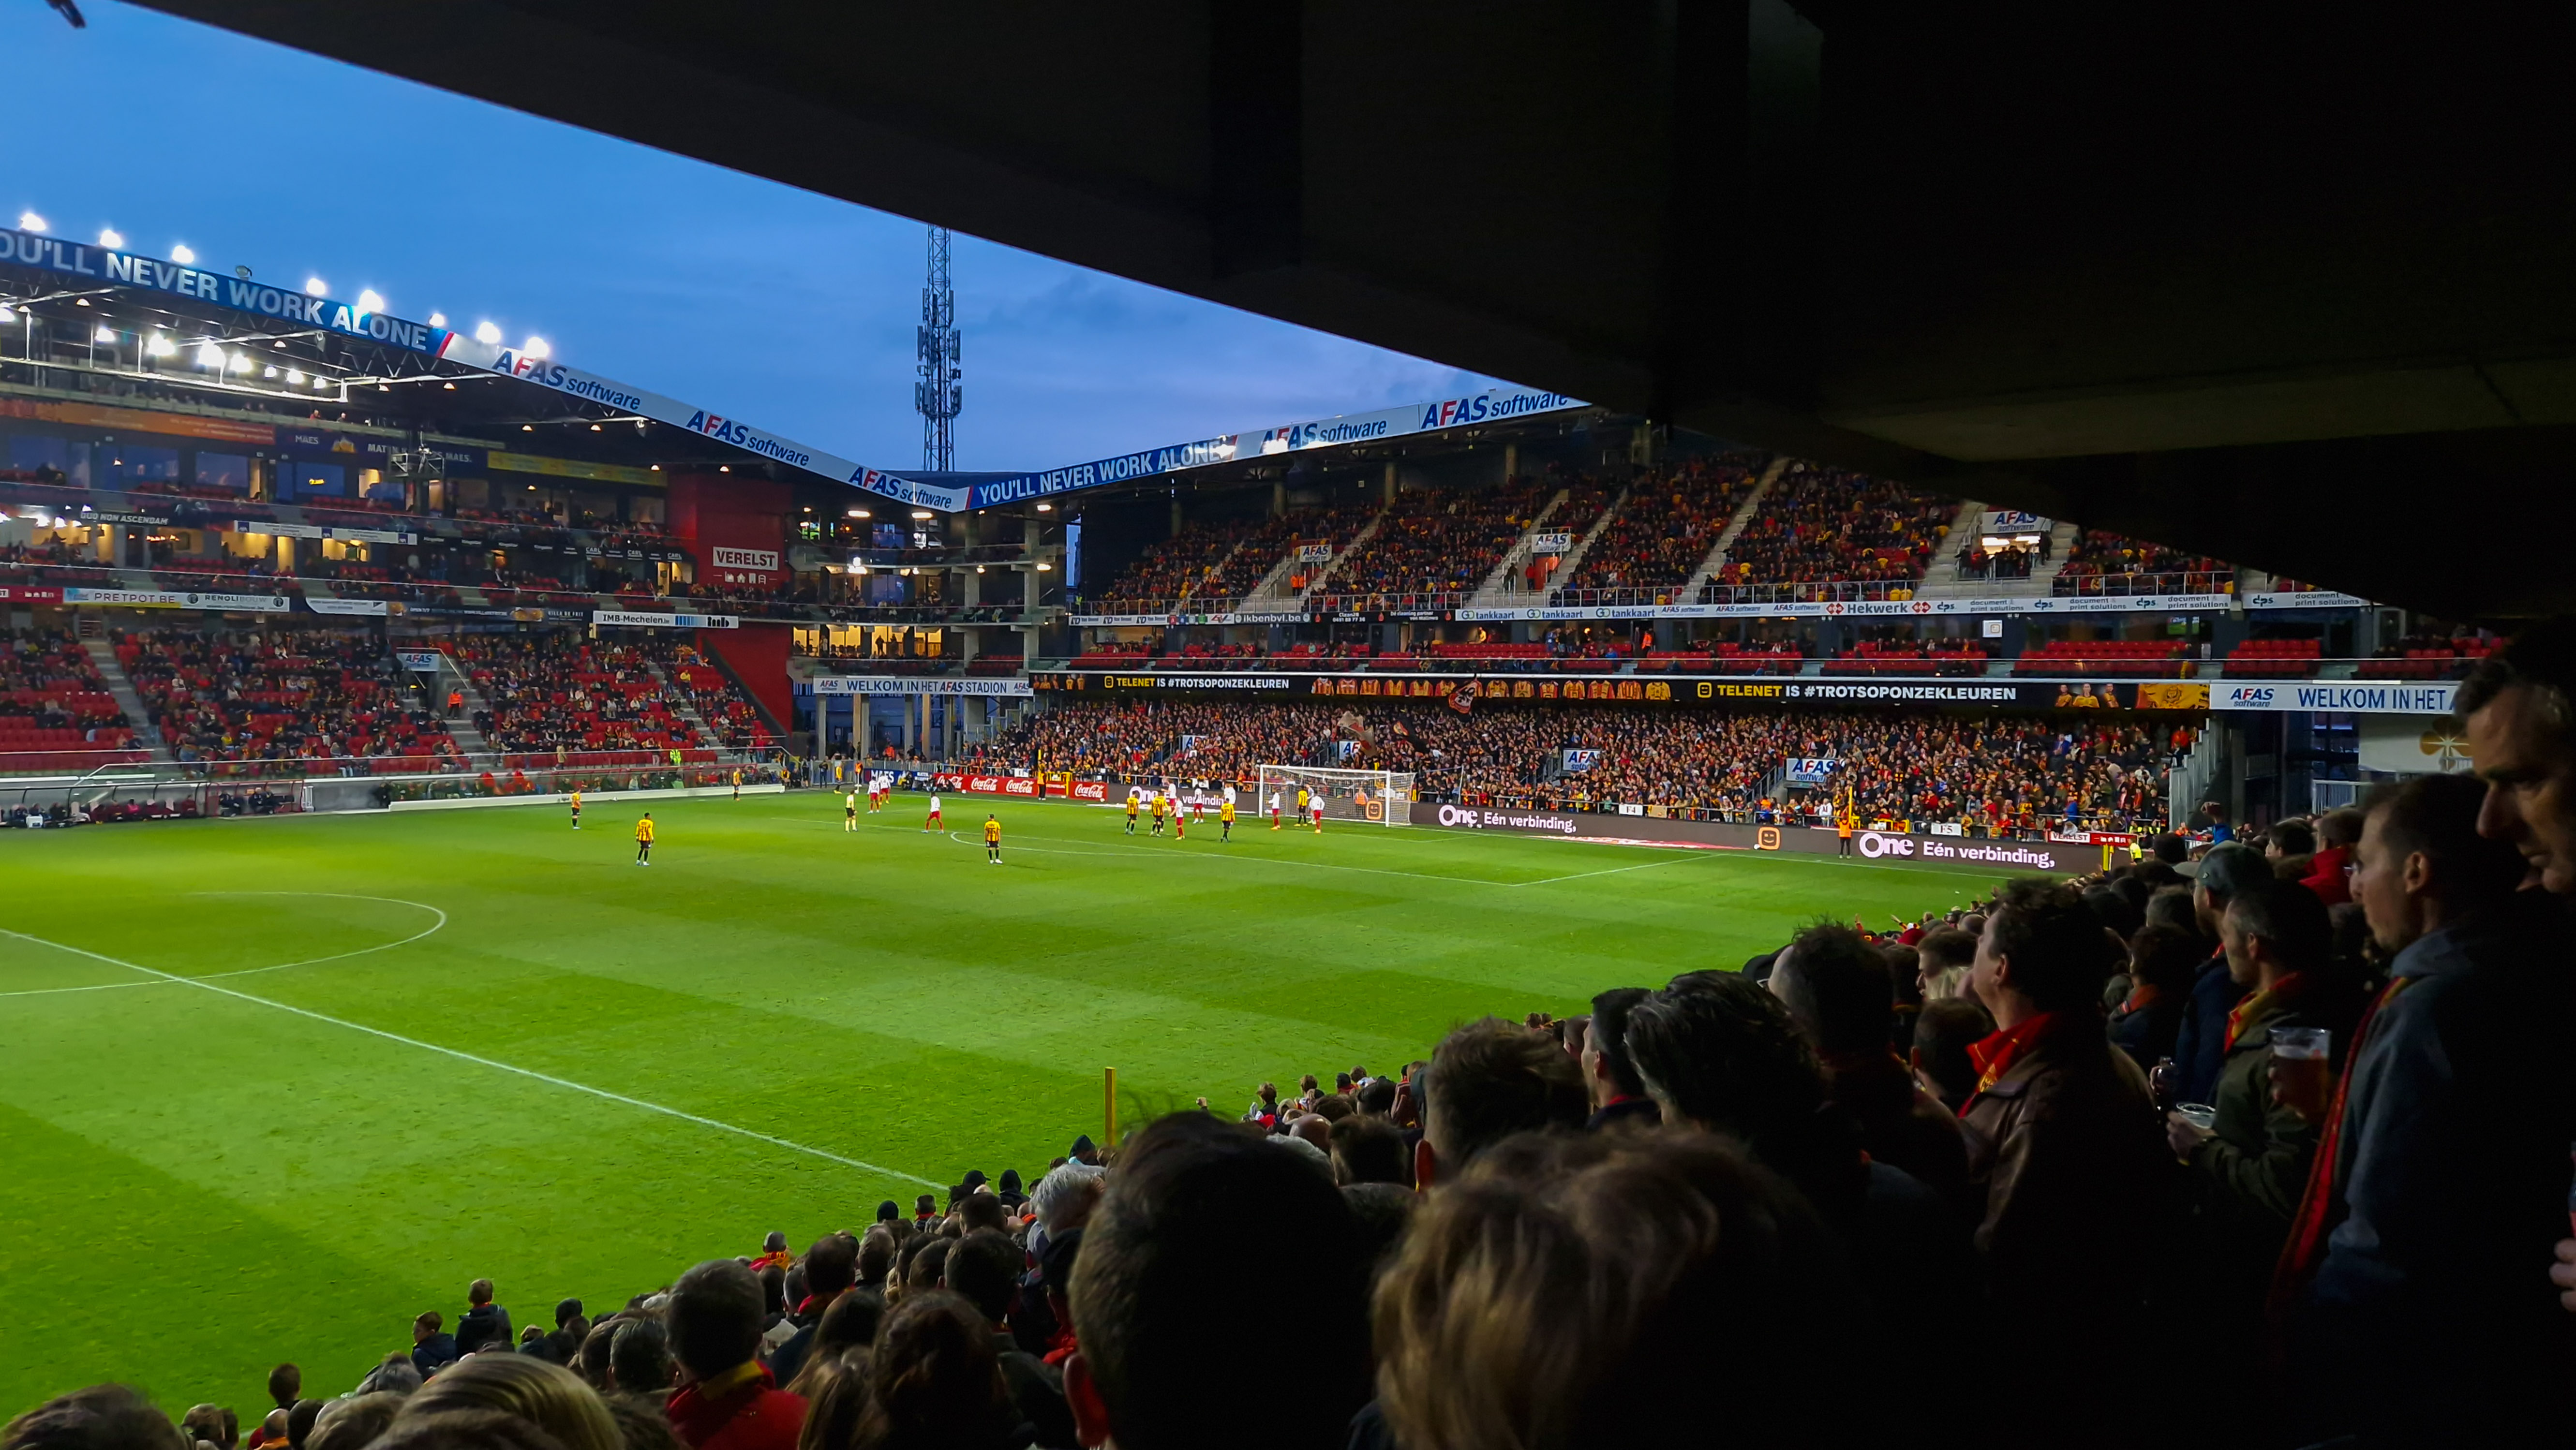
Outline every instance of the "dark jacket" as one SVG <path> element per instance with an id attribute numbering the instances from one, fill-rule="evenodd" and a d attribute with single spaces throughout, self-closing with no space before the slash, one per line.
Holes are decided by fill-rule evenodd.
<path id="1" fill-rule="evenodd" d="M 506 1348 L 512 1343 L 513 1333 L 508 1310 L 497 1303 L 471 1307 L 460 1320 L 453 1335 L 459 1356 L 471 1353 L 487 1344 L 498 1344 Z"/>
<path id="2" fill-rule="evenodd" d="M 1863 1148 L 1873 1160 L 1893 1166 L 1919 1181 L 1957 1211 L 1964 1212 L 1971 1206 L 1966 1138 L 1956 1116 L 1920 1087 L 1907 1065 L 1891 1053 L 1838 1054 L 1829 1061 L 1831 1100 L 1860 1126 Z"/>
<path id="3" fill-rule="evenodd" d="M 2138 1306 L 2143 1284 L 2134 1271 L 2146 1235 L 2168 1201 L 2174 1170 L 2143 1071 L 2108 1043 L 2093 1012 L 2072 1011 L 2023 1050 L 1998 1080 L 1973 1095 L 1961 1119 L 1969 1135 L 1971 1182 L 1982 1189 L 1983 1211 L 1974 1241 L 1983 1263 L 1993 1323 L 2015 1325 L 2029 1343 L 2097 1356 L 2103 1344 L 2119 1343 Z"/>
<path id="4" fill-rule="evenodd" d="M 411 1360 L 425 1380 L 440 1368 L 455 1361 L 461 1357 L 453 1336 L 445 1332 L 440 1332 L 416 1344 L 411 1352 Z"/>
<path id="5" fill-rule="evenodd" d="M 2179 1025 L 2173 1054 L 2180 1076 L 2175 1088 L 2178 1102 L 2209 1104 L 2224 1057 L 2227 1017 L 2245 993 L 2229 974 L 2223 951 L 2215 954 L 2199 968 Z"/>
<path id="6" fill-rule="evenodd" d="M 1003 1376 L 1018 1415 L 1030 1429 L 1031 1441 L 1042 1450 L 1078 1450 L 1079 1443 L 1062 1384 L 1060 1369 L 1021 1349 L 1011 1331 L 1001 1329 L 994 1331 L 994 1343 Z"/>
<path id="7" fill-rule="evenodd" d="M 2565 907 L 2532 891 L 2507 908 L 2430 934 L 2407 947 L 2391 966 L 2393 984 L 2350 1065 L 2327 1200 L 2330 1233 L 2289 1325 L 2291 1382 L 2314 1387 L 2310 1424 L 2391 1444 L 2506 1443 L 2564 1411 L 2548 1398 L 2564 1390 L 2567 1364 L 2576 1361 L 2576 1324 L 2545 1275 L 2556 1241 L 2568 1235 L 2569 1152 L 2576 1130 L 2576 974 Z M 2382 1373 L 2394 1346 L 2406 1373 Z"/>
<path id="8" fill-rule="evenodd" d="M 2134 1008 L 2124 1003 L 2113 1011 L 2109 1024 L 2110 1039 L 2143 1069 L 2151 1069 L 2163 1058 L 2176 1056 L 2180 1029 L 2190 1003 L 2188 997 L 2172 992 L 2159 992 L 2149 1003 Z M 2135 1001 L 2138 989 L 2133 989 L 2128 1000 Z"/>

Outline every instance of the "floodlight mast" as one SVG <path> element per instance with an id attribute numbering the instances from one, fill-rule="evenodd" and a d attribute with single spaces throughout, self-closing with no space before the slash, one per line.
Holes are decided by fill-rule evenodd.
<path id="1" fill-rule="evenodd" d="M 949 472 L 954 470 L 953 422 L 962 408 L 961 353 L 950 273 L 950 232 L 935 225 L 928 230 L 928 281 L 923 293 L 922 322 L 917 330 L 918 372 L 915 407 L 924 419 L 922 469 L 928 472 Z"/>

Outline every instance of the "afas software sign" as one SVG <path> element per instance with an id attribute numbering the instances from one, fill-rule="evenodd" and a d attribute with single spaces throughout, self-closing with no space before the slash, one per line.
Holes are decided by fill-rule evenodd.
<path id="1" fill-rule="evenodd" d="M 1826 829 L 1680 820 L 1645 814 L 1645 807 L 1624 807 L 1600 813 L 1466 805 L 1416 806 L 1412 824 L 1452 830 L 1497 832 L 1616 844 L 1651 845 L 1807 855 L 1838 855 L 1842 849 L 1837 831 Z M 1857 859 L 1892 864 L 1968 865 L 2003 870 L 2080 873 L 2100 869 L 2103 847 L 2100 842 L 1995 840 L 1931 834 L 1856 831 L 1851 854 Z"/>

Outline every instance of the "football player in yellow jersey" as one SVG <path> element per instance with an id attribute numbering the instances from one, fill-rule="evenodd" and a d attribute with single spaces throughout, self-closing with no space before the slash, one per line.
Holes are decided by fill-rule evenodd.
<path id="1" fill-rule="evenodd" d="M 1163 833 L 1166 805 L 1165 796 L 1158 790 L 1153 795 L 1150 803 L 1151 823 L 1151 834 L 1159 836 Z"/>
<path id="2" fill-rule="evenodd" d="M 1233 795 L 1229 794 L 1223 798 L 1219 810 L 1219 818 L 1221 830 L 1221 841 L 1230 841 L 1230 831 L 1236 817 L 1235 801 Z"/>
<path id="3" fill-rule="evenodd" d="M 639 846 L 637 861 L 638 866 L 649 865 L 649 854 L 655 839 L 655 829 L 650 812 L 645 812 L 639 820 L 635 828 L 635 838 Z"/>
<path id="4" fill-rule="evenodd" d="M 983 826 L 983 835 L 988 853 L 988 864 L 1001 864 L 1000 848 L 1001 828 L 995 815 L 988 813 L 987 819 Z"/>
<path id="5" fill-rule="evenodd" d="M 1132 788 L 1126 798 L 1125 806 L 1126 822 L 1126 834 L 1132 836 L 1135 830 L 1141 803 L 1140 794 Z"/>
<path id="6" fill-rule="evenodd" d="M 582 794 L 577 785 L 569 792 L 569 805 L 572 828 L 578 831 L 581 827 Z"/>

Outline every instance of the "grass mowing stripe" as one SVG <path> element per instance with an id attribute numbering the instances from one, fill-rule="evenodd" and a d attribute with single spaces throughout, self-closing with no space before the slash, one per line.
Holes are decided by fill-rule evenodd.
<path id="1" fill-rule="evenodd" d="M 216 985 L 208 981 L 176 975 L 1 927 L 1 935 L 142 973 L 165 982 L 189 986 L 434 1053 L 747 1138 L 834 1163 L 905 1180 L 936 1190 L 945 1186 L 938 1182 L 750 1129 L 585 1084 Z"/>

